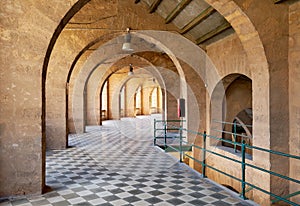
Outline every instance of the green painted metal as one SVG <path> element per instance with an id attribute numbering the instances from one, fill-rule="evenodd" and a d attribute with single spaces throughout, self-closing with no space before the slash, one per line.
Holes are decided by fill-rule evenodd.
<path id="1" fill-rule="evenodd" d="M 165 132 L 168 127 L 179 130 L 180 132 L 180 143 L 179 147 L 173 146 L 166 144 L 166 150 L 170 148 L 180 153 L 180 160 L 182 163 L 182 155 L 185 150 L 184 147 L 186 147 L 190 149 L 194 147 L 202 150 L 202 159 L 200 160 L 193 157 L 187 154 L 183 154 L 198 163 L 202 164 L 202 173 L 203 177 L 206 177 L 206 168 L 211 169 L 231 178 L 238 181 L 242 183 L 242 188 L 241 197 L 247 200 L 246 193 L 253 189 L 258 190 L 276 199 L 271 201 L 275 203 L 281 201 L 289 204 L 293 206 L 298 206 L 298 204 L 287 199 L 300 194 L 300 190 L 284 197 L 279 196 L 263 189 L 246 181 L 246 167 L 250 167 L 257 170 L 262 171 L 280 178 L 300 184 L 300 181 L 274 172 L 248 163 L 246 163 L 246 148 L 248 148 L 282 156 L 295 159 L 300 160 L 300 156 L 293 155 L 263 148 L 247 145 L 243 140 L 241 144 L 235 141 L 226 140 L 218 137 L 206 134 L 206 132 L 203 133 L 189 130 L 183 128 L 181 123 L 181 125 L 179 128 L 175 126 L 171 125 L 165 127 Z M 242 174 L 241 179 L 218 169 L 206 163 L 206 152 L 210 153 L 231 161 L 241 164 L 241 170 Z M 207 138 L 211 138 L 216 140 L 238 145 L 241 146 L 241 161 L 226 156 L 210 150 L 206 148 L 206 142 Z M 185 131 L 189 133 L 195 134 L 203 138 L 203 143 L 202 147 L 197 145 L 188 143 L 182 139 L 182 131 Z M 159 122 L 163 122 L 167 125 L 167 121 L 159 121 Z M 154 134 L 154 138 L 157 138 L 155 132 Z M 183 120 L 174 120 L 178 122 Z M 246 186 L 250 187 L 246 190 Z M 188 144 L 183 146 L 183 143 Z M 168 120 L 169 123 L 173 121 Z M 156 124 L 158 121 L 155 121 L 155 125 Z M 153 127 L 156 129 L 156 126 Z"/>
<path id="2" fill-rule="evenodd" d="M 242 145 L 242 164 L 241 162 L 242 170 L 242 182 L 241 180 L 242 186 L 242 193 L 241 195 L 244 200 L 247 199 L 245 195 L 246 182 L 245 178 L 246 172 L 245 155 L 245 143 L 243 140 Z"/>
<path id="3" fill-rule="evenodd" d="M 156 122 L 186 122 L 186 120 L 156 120 Z"/>
<path id="4" fill-rule="evenodd" d="M 246 193 L 254 189 L 253 187 L 249 187 L 245 190 L 245 194 Z M 241 192 L 240 194 L 242 194 Z"/>
<path id="5" fill-rule="evenodd" d="M 156 147 L 156 130 L 157 132 L 156 125 L 156 119 L 154 119 L 154 144 Z"/>
<path id="6" fill-rule="evenodd" d="M 234 135 L 233 133 L 234 137 L 234 150 L 236 154 L 237 151 L 236 147 L 237 135 L 237 125 L 235 121 L 234 124 Z"/>
<path id="7" fill-rule="evenodd" d="M 182 148 L 183 150 L 182 145 L 182 123 L 180 126 L 180 142 L 178 143 L 180 143 L 179 147 L 180 151 L 180 162 L 184 162 L 182 161 L 183 159 L 183 152 Z"/>
<path id="8" fill-rule="evenodd" d="M 180 152 L 180 146 L 178 145 L 168 145 L 165 150 L 165 152 L 172 152 L 176 151 Z M 192 151 L 192 147 L 188 145 L 182 145 L 182 150 L 183 152 L 187 152 Z"/>
<path id="9" fill-rule="evenodd" d="M 236 123 L 235 121 L 235 123 L 223 121 L 215 120 L 213 120 L 213 122 L 225 124 L 232 124 L 230 125 L 236 124 L 238 126 L 242 126 L 242 124 Z M 247 125 L 245 124 L 246 127 L 254 127 L 251 125 Z"/>
<path id="10" fill-rule="evenodd" d="M 300 195 L 300 191 L 299 191 L 292 193 L 284 197 L 286 199 L 288 199 L 295 196 Z M 272 203 L 273 204 L 281 201 L 277 199 L 275 199 L 271 201 Z"/>
<path id="11" fill-rule="evenodd" d="M 202 148 L 203 146 L 202 153 L 202 177 L 205 178 L 206 178 L 206 150 L 207 152 L 206 147 L 206 131 L 205 131 L 203 136 L 203 140 L 202 144 L 203 142 Z"/>
<path id="12" fill-rule="evenodd" d="M 167 143 L 167 134 L 166 136 L 167 133 L 167 129 L 166 131 L 167 127 L 167 125 L 168 124 L 164 123 L 164 145 L 166 149 Z"/>

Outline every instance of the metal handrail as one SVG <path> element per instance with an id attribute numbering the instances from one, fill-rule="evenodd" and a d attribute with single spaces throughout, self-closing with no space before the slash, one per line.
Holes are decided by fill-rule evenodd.
<path id="1" fill-rule="evenodd" d="M 300 180 L 295 179 L 257 166 L 249 163 L 245 161 L 246 152 L 246 148 L 253 149 L 277 155 L 295 159 L 300 160 L 300 156 L 293 155 L 263 148 L 246 144 L 244 141 L 241 143 L 220 138 L 216 136 L 206 134 L 206 132 L 203 133 L 186 129 L 181 126 L 180 127 L 168 124 L 166 123 L 174 121 L 167 120 L 169 121 L 159 120 L 154 120 L 154 139 L 156 139 L 156 122 L 164 122 L 165 134 L 168 128 L 178 129 L 180 133 L 179 140 L 180 145 L 179 150 L 176 148 L 172 148 L 180 153 L 180 162 L 182 162 L 183 155 L 201 164 L 202 166 L 202 176 L 206 178 L 206 168 L 209 168 L 222 174 L 227 176 L 240 182 L 242 190 L 241 195 L 242 199 L 247 199 L 245 194 L 249 191 L 249 187 L 246 191 L 246 186 L 248 186 L 252 189 L 256 189 L 275 198 L 272 201 L 272 203 L 282 201 L 289 204 L 294 206 L 298 206 L 298 204 L 287 199 L 293 196 L 300 195 L 300 192 L 295 192 L 291 194 L 284 197 L 279 196 L 260 187 L 246 181 L 246 167 L 249 167 L 289 181 L 300 184 Z M 241 178 L 236 177 L 212 166 L 207 164 L 205 159 L 207 152 L 211 154 L 215 155 L 233 162 L 240 164 L 242 172 Z M 209 138 L 228 143 L 241 146 L 241 160 L 238 160 L 219 153 L 206 148 L 206 144 L 207 138 Z M 203 139 L 202 147 L 186 141 L 182 140 L 182 133 L 183 131 L 201 136 Z M 188 154 L 184 154 L 182 148 L 182 143 L 188 144 L 186 145 L 202 150 L 202 160 L 193 157 Z M 165 138 L 165 148 L 173 146 L 168 145 Z M 179 122 L 183 120 L 175 120 Z"/>
<path id="2" fill-rule="evenodd" d="M 242 124 L 229 122 L 216 120 L 211 120 L 214 122 L 218 123 L 222 123 L 234 125 L 235 124 L 239 126 L 243 126 Z M 254 127 L 252 125 L 248 125 L 244 124 L 244 126 L 248 127 Z"/>

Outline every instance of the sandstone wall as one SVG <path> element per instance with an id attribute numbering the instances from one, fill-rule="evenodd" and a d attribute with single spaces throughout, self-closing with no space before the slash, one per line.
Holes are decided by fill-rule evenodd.
<path id="1" fill-rule="evenodd" d="M 296 155 L 300 156 L 300 95 L 299 91 L 300 87 L 300 41 L 300 2 L 296 2 L 290 6 L 289 13 L 289 49 L 289 110 L 290 118 L 289 116 L 290 126 L 290 138 L 289 140 L 290 154 Z M 290 177 L 294 178 L 299 179 L 300 175 L 300 160 L 294 160 L 290 159 Z M 290 184 L 290 194 L 300 190 L 300 186 L 295 184 Z M 300 195 L 298 195 L 294 197 L 291 199 L 299 204 L 300 204 Z"/>

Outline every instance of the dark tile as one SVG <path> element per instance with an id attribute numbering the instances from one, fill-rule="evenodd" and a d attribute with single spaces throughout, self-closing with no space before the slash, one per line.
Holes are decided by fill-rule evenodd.
<path id="1" fill-rule="evenodd" d="M 150 198 L 144 200 L 148 202 L 151 204 L 156 204 L 163 201 L 162 199 L 161 201 L 161 199 L 154 197 Z"/>
<path id="2" fill-rule="evenodd" d="M 115 180 L 115 178 L 109 177 L 101 179 L 105 181 L 110 181 Z"/>
<path id="3" fill-rule="evenodd" d="M 204 188 L 197 186 L 192 186 L 188 188 L 195 191 L 200 191 L 204 189 Z"/>
<path id="4" fill-rule="evenodd" d="M 148 192 L 150 194 L 154 196 L 158 196 L 164 194 L 163 192 L 156 190 Z"/>
<path id="5" fill-rule="evenodd" d="M 183 187 L 179 185 L 176 185 L 169 187 L 175 190 L 180 190 L 184 188 L 185 187 Z"/>
<path id="6" fill-rule="evenodd" d="M 80 192 L 85 190 L 87 189 L 83 187 L 79 187 L 77 188 L 73 188 L 72 191 L 76 192 Z"/>
<path id="7" fill-rule="evenodd" d="M 173 192 L 167 194 L 174 196 L 174 197 L 178 197 L 184 195 L 183 193 L 177 191 L 173 191 Z"/>
<path id="8" fill-rule="evenodd" d="M 81 202 L 83 203 L 74 204 L 74 206 L 90 206 L 93 205 L 87 202 Z"/>
<path id="9" fill-rule="evenodd" d="M 137 196 L 132 196 L 122 199 L 130 203 L 136 202 L 141 200 L 142 199 L 135 197 Z"/>
<path id="10" fill-rule="evenodd" d="M 147 187 L 147 185 L 141 184 L 134 184 L 136 185 L 132 185 L 132 187 L 139 188 Z"/>
<path id="11" fill-rule="evenodd" d="M 117 184 L 113 185 L 120 188 L 122 187 L 126 187 L 130 185 L 123 183 L 119 183 Z"/>
<path id="12" fill-rule="evenodd" d="M 105 189 L 98 187 L 100 188 L 91 189 L 90 191 L 94 193 L 99 193 L 105 191 Z"/>
<path id="13" fill-rule="evenodd" d="M 53 206 L 65 206 L 72 205 L 67 201 L 62 201 L 58 202 L 52 203 Z"/>
<path id="14" fill-rule="evenodd" d="M 120 199 L 120 198 L 114 195 L 110 195 L 110 196 L 103 197 L 103 199 L 109 202 Z"/>
<path id="15" fill-rule="evenodd" d="M 222 201 L 219 201 L 212 203 L 216 206 L 229 206 L 233 205 Z"/>
<path id="16" fill-rule="evenodd" d="M 177 198 L 173 198 L 169 200 L 166 201 L 174 205 L 179 205 L 184 203 L 185 202 Z"/>
<path id="17" fill-rule="evenodd" d="M 48 198 L 60 196 L 61 195 L 56 192 L 50 192 L 45 194 L 44 193 L 43 197 Z"/>
<path id="18" fill-rule="evenodd" d="M 163 183 L 167 181 L 162 179 L 161 179 L 157 179 L 152 182 L 154 182 L 159 183 Z"/>
<path id="19" fill-rule="evenodd" d="M 119 188 L 111 190 L 108 191 L 114 194 L 116 194 L 124 192 L 125 191 Z"/>
<path id="20" fill-rule="evenodd" d="M 143 178 L 141 179 L 134 180 L 141 183 L 144 182 L 148 182 L 149 180 Z"/>
<path id="21" fill-rule="evenodd" d="M 149 186 L 155 189 L 161 189 L 166 187 L 160 184 L 156 184 L 156 185 Z"/>
<path id="22" fill-rule="evenodd" d="M 207 203 L 203 201 L 199 200 L 195 199 L 197 200 L 194 200 L 190 202 L 189 203 L 193 205 L 199 206 L 202 205 L 206 205 Z"/>
<path id="23" fill-rule="evenodd" d="M 180 184 L 184 183 L 184 181 L 178 180 L 172 180 L 174 181 L 170 181 L 175 184 Z"/>
<path id="24" fill-rule="evenodd" d="M 83 196 L 81 197 L 88 201 L 93 200 L 98 198 L 100 197 L 94 194 L 90 194 L 90 195 Z"/>
<path id="25" fill-rule="evenodd" d="M 217 193 L 213 194 L 212 194 L 209 196 L 219 199 L 224 199 L 228 197 L 229 196 L 227 196 Z"/>
<path id="26" fill-rule="evenodd" d="M 222 191 L 222 189 L 217 187 L 213 187 L 209 188 L 206 189 L 213 191 L 218 192 Z"/>
<path id="27" fill-rule="evenodd" d="M 201 193 L 195 192 L 191 193 L 189 195 L 195 198 L 200 198 L 205 196 L 207 196 Z"/>
<path id="28" fill-rule="evenodd" d="M 145 192 L 142 191 L 140 190 L 130 190 L 132 191 L 127 191 L 130 193 L 134 195 L 137 195 Z"/>

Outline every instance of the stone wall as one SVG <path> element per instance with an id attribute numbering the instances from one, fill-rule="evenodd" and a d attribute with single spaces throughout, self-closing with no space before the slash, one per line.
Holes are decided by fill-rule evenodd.
<path id="1" fill-rule="evenodd" d="M 163 94 L 168 103 L 168 119 L 174 119 L 177 115 L 177 98 L 184 96 L 190 101 L 187 91 L 197 91 L 195 80 L 201 87 L 200 92 L 195 95 L 201 111 L 206 106 L 206 111 L 197 116 L 195 120 L 199 117 L 201 130 L 210 126 L 209 99 L 217 82 L 227 75 L 234 73 L 244 74 L 253 80 L 254 141 L 254 145 L 299 155 L 299 96 L 298 91 L 300 87 L 299 82 L 299 1 L 292 4 L 275 4 L 271 1 L 253 0 L 238 1 L 228 0 L 205 0 L 229 21 L 235 30 L 235 34 L 206 48 L 207 53 L 216 67 L 219 80 L 215 80 L 211 70 L 204 71 L 208 63 L 203 51 L 187 39 L 178 37 L 173 33 L 155 33 L 150 30 L 177 30 L 172 24 L 164 24 L 164 20 L 155 14 L 149 14 L 144 4 L 134 4 L 134 1 L 105 1 L 99 6 L 96 1 L 92 1 L 71 19 L 73 23 L 89 20 L 84 13 L 89 17 L 99 15 L 99 9 L 111 17 L 92 25 L 105 28 L 108 30 L 77 30 L 70 25 L 51 43 L 55 43 L 51 56 L 45 56 L 51 38 L 60 22 L 76 1 L 17 0 L 0 2 L 0 21 L 1 27 L 0 42 L 1 46 L 0 57 L 0 113 L 0 196 L 17 194 L 40 193 L 45 185 L 45 145 L 49 148 L 65 148 L 67 144 L 67 129 L 73 132 L 84 132 L 85 118 L 93 124 L 96 118 L 90 118 L 97 107 L 93 103 L 99 93 L 89 95 L 87 105 L 85 105 L 83 93 L 88 77 L 99 62 L 92 60 L 87 71 L 83 70 L 91 51 L 114 37 L 113 35 L 105 35 L 107 31 L 124 30 L 128 27 L 143 31 L 138 34 L 153 40 L 154 44 L 167 48 L 174 64 L 170 70 L 161 69 L 160 73 L 167 82 L 167 94 Z M 297 178 L 299 174 L 299 164 L 264 154 L 254 153 L 253 160 L 257 165 Z M 289 187 L 291 192 L 298 190 L 293 184 L 289 185 L 277 179 L 258 174 L 256 182 L 277 194 L 285 195 Z M 100 36 L 105 36 L 88 49 L 75 61 L 77 56 L 84 47 Z M 269 203 L 268 197 L 262 196 L 254 199 L 263 205 Z M 187 80 L 187 84 L 191 86 L 191 90 L 185 89 L 179 77 L 178 73 Z M 89 79 L 94 91 L 98 80 L 96 76 Z M 46 89 L 46 102 L 42 102 L 42 89 Z M 186 63 L 195 70 L 191 73 L 182 62 Z M 114 42 L 119 49 L 123 38 Z M 42 106 L 46 107 L 46 116 L 42 116 Z M 42 124 L 46 120 L 46 130 L 42 131 Z M 111 60 L 115 61 L 123 56 L 114 56 Z M 42 68 L 47 74 L 42 80 Z M 105 67 L 104 74 L 109 73 L 109 68 Z M 110 51 L 106 50 L 102 55 L 108 55 Z M 68 76 L 72 77 L 67 87 Z M 69 89 L 69 97 L 66 96 L 66 89 Z M 206 91 L 203 87 L 203 82 L 207 86 Z M 43 139 L 42 132 L 48 137 Z M 49 62 L 49 67 L 42 62 Z M 89 111 L 86 116 L 85 106 Z M 193 78 L 194 73 L 200 76 Z M 79 1 L 83 4 L 89 1 Z M 41 87 L 46 82 L 46 88 Z M 169 77 L 170 72 L 175 76 Z M 206 100 L 201 99 L 205 94 Z M 176 57 L 182 60 L 181 64 Z M 290 144 L 286 144 L 288 139 Z"/>
<path id="2" fill-rule="evenodd" d="M 55 1 L 17 0 L 15 1 L 0 1 L 0 14 L 1 29 L 0 40 L 1 47 L 0 54 L 0 92 L 1 96 L 0 105 L 0 164 L 0 196 L 4 196 L 18 194 L 24 194 L 41 193 L 44 183 L 44 164 L 45 160 L 43 148 L 44 141 L 42 138 L 41 117 L 42 113 L 41 86 L 41 79 L 42 67 L 47 48 L 51 37 L 56 27 L 63 16 L 72 4 L 71 1 Z"/>
<path id="3" fill-rule="evenodd" d="M 289 116 L 290 126 L 290 138 L 289 140 L 290 154 L 296 155 L 300 156 L 300 95 L 299 91 L 300 87 L 300 51 L 300 2 L 296 2 L 290 6 L 289 13 L 289 68 L 289 110 L 290 118 Z M 298 180 L 300 176 L 300 160 L 294 160 L 290 159 L 290 171 L 289 176 Z M 290 186 L 290 194 L 300 190 L 300 186 L 292 183 Z M 300 195 L 298 195 L 294 197 L 291 199 L 299 204 L 300 204 Z"/>

